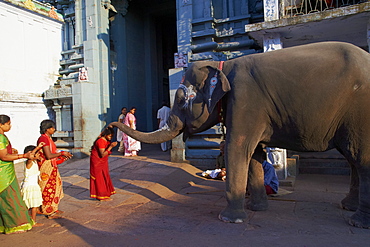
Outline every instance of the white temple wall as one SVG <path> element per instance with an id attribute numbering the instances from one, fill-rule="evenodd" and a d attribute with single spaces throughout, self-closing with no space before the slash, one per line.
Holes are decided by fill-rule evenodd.
<path id="1" fill-rule="evenodd" d="M 60 55 L 62 48 L 62 23 L 15 6 L 0 1 L 0 28 L 1 32 L 0 47 L 0 114 L 5 114 L 11 116 L 12 128 L 7 134 L 14 148 L 22 153 L 25 146 L 35 144 L 39 135 L 39 124 L 44 119 L 49 119 L 52 115 L 48 115 L 48 111 L 42 99 L 42 93 L 55 83 L 58 77 Z"/>

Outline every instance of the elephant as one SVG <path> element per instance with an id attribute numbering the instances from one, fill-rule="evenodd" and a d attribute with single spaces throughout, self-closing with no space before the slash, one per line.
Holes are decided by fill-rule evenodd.
<path id="1" fill-rule="evenodd" d="M 311 151 L 317 152 L 337 149 L 348 161 L 351 172 L 349 193 L 341 202 L 341 208 L 356 211 L 349 219 L 349 224 L 361 228 L 370 228 L 370 106 L 370 54 L 355 45 L 342 42 L 319 42 L 262 53 L 243 56 L 226 61 L 198 61 L 191 63 L 178 87 L 168 121 L 164 127 L 152 132 L 142 132 L 131 129 L 125 125 L 117 122 L 110 123 L 112 127 L 117 127 L 130 136 L 144 143 L 161 143 L 172 139 L 182 133 L 184 140 L 192 134 L 204 131 L 222 121 L 227 128 L 226 139 L 225 160 L 227 172 L 226 189 L 227 206 L 219 215 L 219 219 L 226 222 L 239 223 L 246 220 L 245 202 L 246 184 L 251 195 L 247 207 L 252 210 L 266 210 L 268 206 L 267 198 L 263 185 L 263 172 L 261 164 L 266 157 L 263 147 L 277 147 L 300 152 Z"/>

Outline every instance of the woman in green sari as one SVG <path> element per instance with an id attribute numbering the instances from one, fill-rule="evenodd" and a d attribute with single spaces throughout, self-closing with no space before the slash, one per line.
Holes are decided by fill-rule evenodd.
<path id="1" fill-rule="evenodd" d="M 29 152 L 25 154 L 19 154 L 16 150 L 12 148 L 8 139 L 4 133 L 9 131 L 11 128 L 11 124 L 10 117 L 6 115 L 0 115 L 0 233 L 4 233 L 7 234 L 24 232 L 31 229 L 34 224 L 28 213 L 28 210 L 21 196 L 19 187 L 15 172 L 13 161 L 22 158 L 32 158 L 33 154 Z"/>

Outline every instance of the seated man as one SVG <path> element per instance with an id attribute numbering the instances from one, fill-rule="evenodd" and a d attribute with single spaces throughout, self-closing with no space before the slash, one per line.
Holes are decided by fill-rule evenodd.
<path id="1" fill-rule="evenodd" d="M 262 164 L 264 172 L 264 185 L 266 189 L 266 194 L 268 195 L 273 194 L 277 194 L 279 185 L 279 183 L 276 172 L 272 164 L 271 164 L 265 160 Z"/>
<path id="2" fill-rule="evenodd" d="M 219 146 L 220 150 L 220 152 L 216 159 L 216 169 L 220 169 L 225 168 L 224 154 L 225 142 L 226 141 L 221 141 Z"/>

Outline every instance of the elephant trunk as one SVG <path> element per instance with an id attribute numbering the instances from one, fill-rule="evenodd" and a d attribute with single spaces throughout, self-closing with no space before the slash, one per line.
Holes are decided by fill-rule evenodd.
<path id="1" fill-rule="evenodd" d="M 183 128 L 184 124 L 179 120 L 179 118 L 171 114 L 165 126 L 162 127 L 162 128 L 152 132 L 142 132 L 135 130 L 124 124 L 119 122 L 114 122 L 110 123 L 110 126 L 117 127 L 126 134 L 138 141 L 151 144 L 156 144 L 165 142 L 171 140 L 183 132 Z"/>

